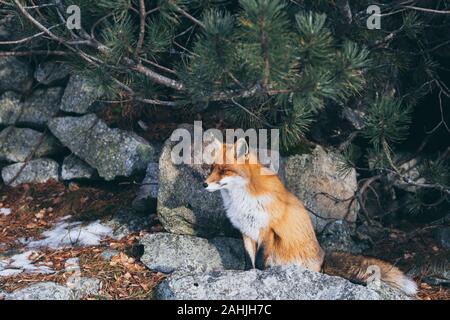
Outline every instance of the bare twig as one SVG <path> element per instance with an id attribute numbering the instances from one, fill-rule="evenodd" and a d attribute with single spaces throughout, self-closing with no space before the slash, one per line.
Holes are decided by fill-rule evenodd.
<path id="1" fill-rule="evenodd" d="M 270 69 L 269 48 L 269 41 L 267 33 L 264 31 L 262 27 L 260 27 L 261 36 L 260 40 L 261 44 L 261 49 L 263 57 L 264 64 L 263 77 L 263 86 L 266 90 L 268 87 L 270 75 Z"/>
<path id="2" fill-rule="evenodd" d="M 243 110 L 247 113 L 255 118 L 262 123 L 269 127 L 273 128 L 274 126 L 269 123 L 251 111 L 247 108 L 245 107 L 241 104 L 235 101 L 234 98 L 231 98 L 231 101 L 237 106 Z"/>
<path id="3" fill-rule="evenodd" d="M 164 76 L 157 73 L 141 64 L 139 64 L 135 65 L 132 61 L 130 65 L 131 69 L 136 71 L 147 76 L 149 78 L 158 83 L 177 90 L 180 91 L 180 90 L 184 90 L 184 85 L 181 83 L 173 79 Z M 128 61 L 130 63 L 129 58 Z"/>
<path id="4" fill-rule="evenodd" d="M 9 56 L 23 56 L 42 55 L 51 55 L 62 56 L 70 54 L 69 52 L 63 51 L 42 50 L 41 50 L 36 50 L 32 51 L 0 51 L 0 57 Z"/>
<path id="5" fill-rule="evenodd" d="M 0 41 L 0 45 L 13 45 L 25 43 L 41 36 L 47 33 L 43 31 L 30 36 L 18 40 L 4 41 Z M 63 23 L 47 28 L 50 30 L 58 27 L 64 24 L 61 24 Z"/>
<path id="6" fill-rule="evenodd" d="M 139 56 L 142 49 L 143 44 L 145 35 L 145 28 L 146 22 L 145 24 L 146 16 L 146 11 L 145 0 L 139 0 L 139 8 L 140 16 L 139 14 L 140 22 L 140 27 L 138 39 L 136 46 L 135 53 L 134 52 L 135 59 L 139 64 L 140 62 Z"/>
<path id="7" fill-rule="evenodd" d="M 440 91 L 438 95 L 440 112 L 441 119 L 440 122 L 430 131 L 426 133 L 428 134 L 432 134 L 442 126 L 444 126 L 448 133 L 450 133 L 450 128 L 446 121 L 445 120 L 443 109 L 442 94 L 445 94 L 445 90 L 443 88 L 439 83 L 439 81 L 436 81 L 436 82 L 440 88 Z"/>
<path id="8" fill-rule="evenodd" d="M 450 10 L 439 10 L 426 8 L 413 6 L 404 6 L 404 8 L 410 9 L 423 12 L 438 14 L 450 14 Z"/>
<path id="9" fill-rule="evenodd" d="M 178 106 L 177 102 L 173 101 L 165 101 L 156 99 L 152 99 L 144 98 L 137 96 L 133 89 L 128 86 L 117 79 L 113 77 L 111 77 L 114 82 L 120 87 L 133 97 L 134 100 L 137 101 L 148 104 L 165 106 L 169 106 L 173 107 Z"/>
<path id="10" fill-rule="evenodd" d="M 95 38 L 95 30 L 98 26 L 101 23 L 110 17 L 114 15 L 114 12 L 110 12 L 110 13 L 97 20 L 92 26 L 91 29 L 91 37 L 94 38 Z"/>
<path id="11" fill-rule="evenodd" d="M 172 6 L 173 5 L 177 12 L 178 12 L 196 24 L 202 27 L 203 28 L 205 27 L 203 23 L 197 19 L 181 8 L 172 1 L 171 2 Z"/>
<path id="12" fill-rule="evenodd" d="M 176 75 L 177 73 L 176 71 L 168 68 L 150 60 L 143 58 L 141 58 L 141 60 L 157 68 L 172 74 Z"/>
<path id="13" fill-rule="evenodd" d="M 378 180 L 382 178 L 382 175 L 377 175 L 370 178 L 363 180 L 362 180 L 357 183 L 362 183 L 360 182 L 365 181 L 360 190 L 359 189 L 356 195 L 357 198 L 361 208 L 368 223 L 372 225 L 373 221 L 370 215 L 370 214 L 365 206 L 365 199 L 364 195 L 366 191 L 366 189 L 370 187 L 371 184 Z"/>
<path id="14" fill-rule="evenodd" d="M 23 8 L 28 9 L 37 9 L 47 7 L 51 7 L 56 6 L 56 4 L 50 3 L 46 4 L 36 5 L 30 6 L 26 6 Z"/>

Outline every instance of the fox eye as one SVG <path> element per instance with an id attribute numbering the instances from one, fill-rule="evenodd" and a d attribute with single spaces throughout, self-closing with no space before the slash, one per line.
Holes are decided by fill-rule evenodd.
<path id="1" fill-rule="evenodd" d="M 232 173 L 232 170 L 226 168 L 222 168 L 224 169 L 221 169 L 221 174 L 227 174 Z"/>

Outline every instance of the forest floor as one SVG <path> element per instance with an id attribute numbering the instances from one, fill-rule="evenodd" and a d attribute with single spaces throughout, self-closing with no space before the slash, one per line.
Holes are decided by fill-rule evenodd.
<path id="1" fill-rule="evenodd" d="M 79 221 L 86 225 L 94 221 L 108 221 L 121 208 L 130 207 L 137 190 L 128 187 L 112 192 L 109 188 L 93 187 L 81 187 L 75 184 L 69 186 L 59 183 L 51 182 L 46 184 L 36 185 L 25 185 L 15 188 L 5 188 L 0 197 L 0 208 L 8 209 L 11 213 L 7 215 L 0 215 L 0 256 L 18 252 L 29 251 L 27 245 L 31 239 L 45 239 L 43 233 L 52 229 L 62 220 L 69 216 L 71 221 Z M 39 248 L 28 258 L 33 265 L 49 267 L 55 272 L 49 273 L 43 273 L 33 270 L 6 277 L 0 277 L 0 289 L 9 292 L 29 286 L 34 283 L 48 281 L 64 284 L 74 274 L 72 270 L 67 271 L 65 263 L 68 259 L 79 258 L 81 276 L 98 279 L 103 283 L 99 294 L 89 298 L 96 299 L 151 299 L 153 289 L 163 278 L 162 274 L 149 271 L 138 259 L 134 249 L 138 243 L 140 234 L 137 232 L 128 234 L 120 239 L 108 235 L 93 245 L 85 245 Z M 103 258 L 103 253 L 107 250 L 112 251 L 115 255 L 108 259 Z M 160 231 L 160 227 L 156 224 L 149 228 L 148 232 Z M 155 215 L 148 215 L 149 220 L 153 219 Z"/>
<path id="2" fill-rule="evenodd" d="M 96 221 L 107 221 L 120 210 L 131 206 L 131 201 L 135 197 L 137 189 L 132 186 L 114 186 L 83 186 L 73 183 L 66 185 L 54 182 L 40 185 L 24 185 L 15 188 L 3 187 L 0 194 L 0 212 L 8 214 L 0 214 L 0 257 L 22 252 L 32 243 L 45 238 L 44 234 L 69 217 L 71 221 L 79 221 L 86 224 Z M 67 269 L 65 263 L 72 258 L 79 258 L 81 276 L 99 279 L 102 283 L 101 292 L 87 299 L 152 299 L 154 287 L 164 278 L 163 274 L 150 271 L 139 261 L 139 248 L 138 244 L 141 232 L 157 232 L 162 230 L 154 213 L 150 213 L 145 217 L 151 222 L 140 232 L 132 232 L 119 239 L 107 234 L 94 245 L 78 246 L 52 246 L 34 251 L 28 258 L 33 265 L 51 269 L 53 273 L 25 272 L 0 278 L 0 289 L 9 292 L 29 286 L 34 283 L 48 281 L 65 284 L 74 272 Z M 437 247 L 430 232 L 420 232 L 414 235 L 400 231 L 392 233 L 389 238 L 378 242 L 368 254 L 385 259 L 401 267 L 415 263 L 418 258 L 429 260 L 431 256 L 439 256 L 441 249 Z M 433 286 L 421 281 L 420 270 L 416 279 L 420 289 L 418 297 L 425 300 L 446 299 L 450 300 L 450 289 L 439 286 Z M 104 252 L 108 250 L 113 251 L 114 255 L 109 259 L 104 258 Z"/>

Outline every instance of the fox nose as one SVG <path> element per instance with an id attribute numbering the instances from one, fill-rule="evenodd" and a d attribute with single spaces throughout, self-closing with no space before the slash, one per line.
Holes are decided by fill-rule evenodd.
<path id="1" fill-rule="evenodd" d="M 204 182 L 203 185 L 204 188 L 207 188 L 208 187 L 208 183 Z"/>

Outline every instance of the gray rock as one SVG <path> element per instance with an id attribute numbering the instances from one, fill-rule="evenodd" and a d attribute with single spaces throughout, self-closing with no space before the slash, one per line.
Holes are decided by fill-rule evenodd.
<path id="1" fill-rule="evenodd" d="M 63 79 L 69 76 L 71 69 L 67 64 L 56 62 L 46 62 L 39 64 L 35 71 L 34 76 L 36 80 L 40 83 L 45 85 L 49 85 L 55 82 Z"/>
<path id="2" fill-rule="evenodd" d="M 60 109 L 67 112 L 71 112 L 80 114 L 84 114 L 90 112 L 92 104 L 103 95 L 103 92 L 98 85 L 96 85 L 91 81 L 85 77 L 76 73 L 75 75 L 72 75 L 68 83 L 62 98 Z"/>
<path id="3" fill-rule="evenodd" d="M 31 67 L 26 63 L 20 60 L 15 57 L 0 57 L 0 92 L 10 91 L 25 92 L 31 88 L 33 80 Z"/>
<path id="4" fill-rule="evenodd" d="M 218 237 L 209 240 L 202 238 L 184 235 L 178 235 L 166 233 L 158 233 L 154 234 L 148 234 L 141 239 L 141 243 L 144 247 L 144 254 L 141 258 L 141 262 L 145 264 L 149 269 L 161 272 L 168 273 L 178 270 L 183 270 L 189 272 L 203 272 L 227 269 L 242 270 L 245 266 L 245 255 L 242 241 L 237 239 Z"/>
<path id="5" fill-rule="evenodd" d="M 76 285 L 72 288 L 74 299 L 81 299 L 86 297 L 90 297 L 99 295 L 102 287 L 102 282 L 98 279 L 94 278 L 80 277 L 74 284 Z"/>
<path id="6" fill-rule="evenodd" d="M 450 227 L 442 227 L 444 228 L 439 228 L 435 233 L 435 237 L 442 247 L 449 249 L 450 249 Z"/>
<path id="7" fill-rule="evenodd" d="M 13 39 L 14 34 L 16 34 L 18 30 L 17 25 L 17 20 L 13 14 L 9 14 L 0 19 L 0 41 L 14 40 Z"/>
<path id="8" fill-rule="evenodd" d="M 108 250 L 103 251 L 100 255 L 103 259 L 107 261 L 111 261 L 113 257 L 119 254 L 119 251 L 111 249 L 106 249 Z"/>
<path id="9" fill-rule="evenodd" d="M 314 226 L 317 231 L 322 231 L 325 225 L 333 219 L 344 219 L 350 222 L 355 222 L 359 208 L 357 201 L 353 201 L 350 207 L 350 198 L 354 196 L 357 189 L 356 171 L 353 169 L 344 176 L 340 171 L 338 165 L 340 160 L 338 156 L 331 152 L 326 152 L 322 147 L 318 146 L 310 154 L 294 155 L 283 160 L 285 176 L 287 184 L 287 188 L 291 191 L 305 203 L 306 207 L 313 211 L 316 215 L 310 213 Z M 335 201 L 337 199 L 344 201 Z"/>
<path id="10" fill-rule="evenodd" d="M 71 156 L 66 157 L 63 161 L 61 172 L 61 180 L 86 179 L 91 179 L 96 171 L 82 160 L 77 157 L 73 155 L 69 155 Z"/>
<path id="11" fill-rule="evenodd" d="M 13 92 L 7 92 L 0 97 L 0 125 L 29 125 L 35 127 L 44 127 L 48 120 L 57 114 L 63 89 L 59 87 L 43 89 L 35 90 L 32 95 L 23 102 L 21 100 L 19 95 Z"/>
<path id="12" fill-rule="evenodd" d="M 322 248 L 326 251 L 342 251 L 349 252 L 355 254 L 359 254 L 369 247 L 364 243 L 359 243 L 354 240 L 356 237 L 354 229 L 350 225 L 350 224 L 343 220 L 336 220 L 328 224 L 323 230 L 318 237 L 319 242 Z"/>
<path id="13" fill-rule="evenodd" d="M 19 118 L 20 122 L 25 123 L 35 124 L 43 126 L 53 117 L 57 114 L 63 91 L 63 87 L 53 87 L 51 88 L 34 90 L 31 96 L 26 99 L 24 105 L 26 111 L 23 116 Z"/>
<path id="14" fill-rule="evenodd" d="M 143 179 L 142 184 L 136 197 L 133 201 L 132 204 L 133 209 L 143 212 L 149 210 L 156 201 L 158 194 L 159 168 L 159 163 L 149 163 L 147 167 L 145 178 Z"/>
<path id="15" fill-rule="evenodd" d="M 128 208 L 124 208 L 117 211 L 113 218 L 103 223 L 107 226 L 114 230 L 113 237 L 117 239 L 120 239 L 125 237 L 131 233 L 136 233 L 149 228 L 152 222 L 152 220 L 148 214 L 141 213 Z"/>
<path id="16" fill-rule="evenodd" d="M 48 134 L 42 133 L 32 129 L 24 128 L 8 127 L 0 132 L 0 161 L 19 162 L 24 162 L 31 155 L 35 158 L 37 158 L 55 154 L 61 150 L 61 147 L 56 139 Z"/>
<path id="17" fill-rule="evenodd" d="M 142 138 L 131 132 L 124 131 L 119 129 L 111 129 L 100 119 L 94 113 L 79 117 L 61 117 L 52 119 L 48 124 L 51 131 L 56 137 L 76 155 L 98 171 L 99 175 L 106 180 L 112 180 L 117 177 L 122 176 L 129 176 L 137 171 L 144 170 L 149 162 L 155 162 L 157 157 L 157 149 Z"/>
<path id="18" fill-rule="evenodd" d="M 233 228 L 226 215 L 220 193 L 210 193 L 206 191 L 202 185 L 208 175 L 210 170 L 209 166 L 181 164 L 177 165 L 172 162 L 171 155 L 172 147 L 178 143 L 168 139 L 165 143 L 159 161 L 160 172 L 157 211 L 159 219 L 165 229 L 171 233 L 191 235 L 195 235 L 203 237 L 226 236 L 233 236 L 237 234 L 236 230 Z M 185 125 L 182 127 L 191 132 L 193 131 L 193 126 Z"/>
<path id="19" fill-rule="evenodd" d="M 355 129 L 360 130 L 365 127 L 364 116 L 365 118 L 365 113 L 359 110 L 352 109 L 346 106 L 345 106 L 342 111 L 342 116 L 346 119 L 352 124 Z"/>
<path id="20" fill-rule="evenodd" d="M 7 300 L 71 300 L 75 299 L 73 291 L 65 286 L 59 285 L 53 282 L 40 282 L 42 283 L 37 283 L 23 289 L 17 290 L 10 294 L 7 294 L 5 298 Z"/>
<path id="21" fill-rule="evenodd" d="M 1 14 L 0 23 L 0 41 L 12 41 L 19 40 L 25 37 L 27 32 L 25 24 L 20 20 L 20 16 L 16 13 L 8 13 L 13 11 L 6 8 L 1 8 L 4 9 Z M 37 47 L 42 45 L 44 41 L 42 37 L 37 37 L 26 42 L 26 47 L 29 49 L 33 49 Z"/>
<path id="22" fill-rule="evenodd" d="M 384 286 L 377 288 L 366 287 L 354 284 L 344 279 L 310 271 L 294 266 L 273 268 L 262 271 L 253 269 L 249 271 L 216 271 L 200 274 L 190 274 L 176 272 L 163 281 L 157 288 L 156 292 L 157 298 L 165 300 L 218 300 L 222 299 L 231 300 L 239 299 L 246 300 L 382 300 L 391 299 L 396 300 L 409 298 L 398 292 Z"/>
<path id="23" fill-rule="evenodd" d="M 26 163 L 21 162 L 4 167 L 1 172 L 4 183 L 8 185 L 15 186 L 25 183 L 44 183 L 51 179 L 58 180 L 59 174 L 59 166 L 57 162 L 53 160 L 43 158 L 30 161 Z"/>
<path id="24" fill-rule="evenodd" d="M 4 126 L 7 125 L 14 125 L 19 119 L 24 110 L 23 104 L 21 101 L 21 97 L 17 92 L 9 91 L 4 93 L 4 94 L 0 96 L 0 125 Z"/>

